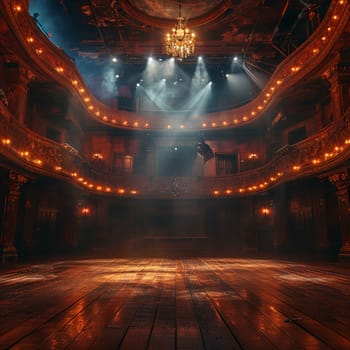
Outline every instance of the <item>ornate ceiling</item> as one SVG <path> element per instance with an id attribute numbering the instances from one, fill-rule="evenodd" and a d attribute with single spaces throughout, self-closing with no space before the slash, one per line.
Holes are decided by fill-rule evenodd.
<path id="1" fill-rule="evenodd" d="M 91 92 L 101 101 L 114 108 L 117 103 L 120 110 L 133 111 L 139 106 L 138 112 L 159 112 L 164 113 L 184 111 L 184 98 L 189 96 L 187 79 L 193 75 L 198 55 L 204 56 L 208 78 L 214 87 L 201 112 L 209 113 L 239 107 L 248 103 L 258 95 L 278 65 L 306 40 L 315 31 L 322 20 L 330 4 L 330 0 L 197 0 L 181 0 L 181 11 L 189 27 L 196 32 L 197 37 L 195 55 L 179 62 L 180 67 L 167 82 L 166 94 L 161 102 L 166 102 L 166 107 L 160 106 L 154 97 L 149 98 L 147 89 L 147 98 L 152 100 L 152 104 L 141 104 L 136 99 L 136 88 L 143 79 L 143 74 L 148 57 L 152 56 L 161 60 L 165 57 L 162 48 L 165 35 L 174 25 L 178 14 L 179 0 L 78 0 L 74 1 L 62 0 L 30 0 L 30 12 L 35 18 L 40 29 L 45 33 L 73 59 Z M 235 75 L 235 82 L 227 88 L 227 78 L 231 73 Z M 233 56 L 239 56 L 239 65 L 233 66 Z M 158 75 L 163 74 L 159 65 Z"/>
<path id="2" fill-rule="evenodd" d="M 269 69 L 268 65 L 278 63 L 303 41 L 315 28 L 327 9 L 331 0 L 280 0 L 181 0 L 182 14 L 185 18 L 189 27 L 195 31 L 197 36 L 196 55 L 203 55 L 217 62 L 229 56 L 240 54 L 256 61 L 265 63 L 265 69 Z M 179 1 L 171 0 L 79 0 L 75 1 L 59 0 L 31 0 L 31 11 L 40 13 L 39 22 L 50 31 L 56 31 L 58 36 L 64 37 L 68 42 L 69 49 L 80 56 L 98 58 L 111 54 L 123 55 L 134 61 L 140 61 L 150 54 L 162 56 L 162 43 L 165 33 L 172 28 L 178 15 Z"/>

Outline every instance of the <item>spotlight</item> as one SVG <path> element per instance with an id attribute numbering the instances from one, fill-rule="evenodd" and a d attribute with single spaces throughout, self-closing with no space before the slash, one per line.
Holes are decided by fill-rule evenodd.
<path id="1" fill-rule="evenodd" d="M 162 62 L 162 58 L 159 58 L 159 62 Z"/>
<path id="2" fill-rule="evenodd" d="M 138 83 L 137 82 L 136 87 L 140 87 L 140 84 Z"/>
<path id="3" fill-rule="evenodd" d="M 234 62 L 237 62 L 238 61 L 238 57 L 236 56 L 234 56 L 233 59 Z"/>
<path id="4" fill-rule="evenodd" d="M 149 57 L 148 60 L 148 62 L 152 62 L 153 61 L 153 57 Z"/>
<path id="5" fill-rule="evenodd" d="M 117 62 L 117 58 L 115 57 L 113 57 L 112 60 L 112 62 Z"/>
<path id="6" fill-rule="evenodd" d="M 178 147 L 174 147 L 174 151 L 178 151 Z"/>
<path id="7" fill-rule="evenodd" d="M 119 73 L 118 75 L 117 73 L 115 77 L 118 79 L 120 77 Z"/>
<path id="8" fill-rule="evenodd" d="M 171 62 L 174 62 L 175 60 L 174 56 L 173 58 L 172 56 L 170 59 Z"/>
<path id="9" fill-rule="evenodd" d="M 226 74 L 226 78 L 229 78 L 229 74 Z"/>
<path id="10" fill-rule="evenodd" d="M 200 62 L 202 60 L 202 56 L 199 56 L 198 59 Z"/>

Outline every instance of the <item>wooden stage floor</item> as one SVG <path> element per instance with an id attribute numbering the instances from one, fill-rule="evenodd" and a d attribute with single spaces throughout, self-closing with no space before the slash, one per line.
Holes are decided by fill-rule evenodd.
<path id="1" fill-rule="evenodd" d="M 147 349 L 163 350 L 180 349 L 196 350 L 261 349 L 278 349 L 289 350 L 304 349 L 350 349 L 350 268 L 340 264 L 323 264 L 257 259 L 216 259 L 212 258 L 176 259 L 94 259 L 66 260 L 0 269 L 0 349 L 126 349 L 130 350 Z"/>

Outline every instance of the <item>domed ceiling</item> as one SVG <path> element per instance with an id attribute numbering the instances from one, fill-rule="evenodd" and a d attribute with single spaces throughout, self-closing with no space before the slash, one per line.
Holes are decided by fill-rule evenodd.
<path id="1" fill-rule="evenodd" d="M 290 54 L 312 34 L 322 20 L 330 4 L 329 0 L 181 0 L 181 14 L 185 18 L 187 26 L 196 33 L 195 54 L 177 63 L 183 73 L 188 76 L 194 73 L 198 56 L 203 56 L 209 78 L 216 87 L 209 110 L 216 110 L 233 107 L 247 102 L 256 95 L 271 75 L 278 64 Z M 141 81 L 148 57 L 152 56 L 158 60 L 164 60 L 168 58 L 163 52 L 163 43 L 165 35 L 175 25 L 179 12 L 179 1 L 167 0 L 31 0 L 30 11 L 36 18 L 39 28 L 46 34 L 74 60 L 91 90 L 104 102 L 111 104 L 113 99 L 134 98 L 135 85 Z M 238 72 L 243 77 L 236 90 L 224 91 L 217 88 L 226 84 L 225 75 Z M 232 69 L 232 60 L 235 55 L 240 59 L 241 68 Z M 171 82 L 179 89 L 182 74 L 177 74 Z M 126 108 L 133 109 L 136 101 L 131 101 Z M 118 61 L 111 67 L 112 58 Z M 123 103 L 118 103 L 119 108 L 123 108 Z M 188 94 L 184 91 L 179 96 Z"/>
<path id="2" fill-rule="evenodd" d="M 129 3 L 139 10 L 150 16 L 154 17 L 163 18 L 173 19 L 177 17 L 179 9 L 179 1 L 171 0 L 173 1 L 161 0 L 129 0 Z M 214 9 L 220 5 L 228 2 L 224 0 L 189 0 L 185 0 L 181 2 L 181 11 L 182 15 L 188 19 L 199 17 L 211 12 Z"/>

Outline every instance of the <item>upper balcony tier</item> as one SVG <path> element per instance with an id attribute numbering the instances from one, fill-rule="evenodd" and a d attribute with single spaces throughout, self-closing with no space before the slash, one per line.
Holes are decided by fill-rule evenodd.
<path id="1" fill-rule="evenodd" d="M 13 118 L 6 107 L 0 102 L 0 149 L 1 161 L 11 167 L 16 167 L 35 175 L 43 175 L 63 180 L 91 193 L 110 196 L 145 198 L 228 198 L 253 195 L 264 192 L 286 182 L 307 176 L 317 176 L 341 165 L 350 158 L 350 138 L 349 109 L 345 117 L 331 124 L 316 134 L 291 146 L 285 147 L 278 151 L 261 167 L 251 170 L 231 175 L 210 177 L 201 176 L 171 177 L 162 176 L 152 177 L 131 175 L 123 176 L 118 176 L 114 173 L 102 171 L 94 167 L 92 163 L 82 157 L 76 150 L 71 147 L 57 143 L 35 133 L 21 124 Z"/>
<path id="2" fill-rule="evenodd" d="M 66 55 L 64 51 L 53 44 L 38 27 L 28 11 L 28 2 L 19 0 L 15 2 L 9 1 L 1 2 L 0 9 L 7 24 L 14 36 L 18 46 L 22 48 L 21 63 L 36 74 L 55 81 L 69 90 L 82 105 L 90 117 L 99 122 L 115 128 L 135 130 L 162 131 L 173 131 L 180 132 L 230 129 L 251 123 L 269 113 L 290 88 L 309 76 L 318 69 L 327 58 L 349 21 L 350 6 L 347 0 L 333 0 L 330 4 L 327 12 L 319 25 L 306 41 L 296 49 L 278 65 L 264 86 L 254 98 L 245 104 L 219 112 L 205 113 L 198 108 L 198 103 L 193 105 L 190 111 L 160 113 L 139 113 L 118 109 L 117 105 L 112 108 L 100 102 L 89 89 L 73 60 Z"/>

